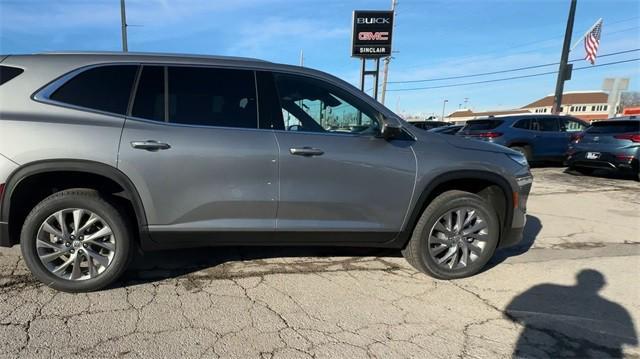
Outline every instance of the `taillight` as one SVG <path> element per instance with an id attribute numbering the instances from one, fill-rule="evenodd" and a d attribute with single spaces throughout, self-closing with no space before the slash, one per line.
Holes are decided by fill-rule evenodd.
<path id="1" fill-rule="evenodd" d="M 619 154 L 615 154 L 616 160 L 623 162 L 628 162 L 632 161 L 635 157 L 631 155 Z"/>
<path id="2" fill-rule="evenodd" d="M 578 143 L 583 139 L 584 135 L 584 133 L 580 132 L 571 135 L 570 142 L 577 143 Z"/>
<path id="3" fill-rule="evenodd" d="M 476 136 L 484 138 L 494 138 L 502 136 L 503 134 L 499 132 L 482 132 L 484 133 L 479 133 L 474 136 Z"/>
<path id="4" fill-rule="evenodd" d="M 5 189 L 5 185 L 4 183 L 0 183 L 0 202 L 3 198 L 4 190 Z"/>
<path id="5" fill-rule="evenodd" d="M 633 142 L 640 142 L 640 134 L 625 134 L 621 135 L 617 135 L 613 138 L 625 140 L 629 140 Z"/>

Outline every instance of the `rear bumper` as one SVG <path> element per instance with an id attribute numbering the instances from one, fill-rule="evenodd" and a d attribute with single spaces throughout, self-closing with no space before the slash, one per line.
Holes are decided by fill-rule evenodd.
<path id="1" fill-rule="evenodd" d="M 586 159 L 586 152 L 574 152 L 576 153 L 569 154 L 565 163 L 569 167 L 573 167 L 597 169 L 610 171 L 633 172 L 637 172 L 639 164 L 639 161 L 637 157 L 631 154 L 631 159 L 620 159 L 611 153 L 601 152 L 599 159 Z"/>
<path id="2" fill-rule="evenodd" d="M 8 223 L 4 222 L 0 222 L 0 247 L 11 247 L 11 243 L 9 237 L 9 228 Z"/>

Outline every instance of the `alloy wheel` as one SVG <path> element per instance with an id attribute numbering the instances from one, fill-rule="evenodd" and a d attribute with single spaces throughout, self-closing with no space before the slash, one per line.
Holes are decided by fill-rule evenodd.
<path id="1" fill-rule="evenodd" d="M 97 277 L 107 269 L 113 260 L 116 249 L 116 239 L 109 225 L 98 215 L 86 209 L 70 208 L 58 211 L 47 217 L 38 230 L 36 240 L 36 249 L 38 257 L 48 271 L 60 278 L 76 281 L 85 280 Z"/>
<path id="2" fill-rule="evenodd" d="M 428 253 L 438 266 L 447 270 L 451 270 L 462 269 L 479 259 L 486 247 L 489 234 L 487 221 L 480 215 L 476 209 L 469 207 L 462 207 L 450 210 L 445 213 L 436 221 L 429 234 L 428 243 Z"/>

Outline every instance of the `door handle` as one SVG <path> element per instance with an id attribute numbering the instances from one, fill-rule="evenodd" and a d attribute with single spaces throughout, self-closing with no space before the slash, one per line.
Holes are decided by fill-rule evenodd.
<path id="1" fill-rule="evenodd" d="M 320 149 L 308 147 L 302 147 L 300 148 L 290 148 L 290 152 L 292 155 L 311 156 L 319 156 L 325 153 Z"/>
<path id="2" fill-rule="evenodd" d="M 133 141 L 131 142 L 131 146 L 136 149 L 141 149 L 149 151 L 154 151 L 170 149 L 171 147 L 169 144 L 165 143 L 158 142 L 154 140 L 148 140 L 144 141 Z"/>

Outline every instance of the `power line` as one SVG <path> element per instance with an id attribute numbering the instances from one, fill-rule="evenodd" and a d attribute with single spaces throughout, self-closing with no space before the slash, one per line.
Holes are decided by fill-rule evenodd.
<path id="1" fill-rule="evenodd" d="M 416 80 L 394 81 L 388 81 L 389 84 L 411 83 L 428 82 L 448 80 L 482 76 L 498 74 L 519 71 L 532 69 L 551 66 L 559 64 L 556 62 L 554 63 L 550 63 L 516 68 L 475 74 L 463 75 L 447 77 L 426 79 Z M 598 56 L 599 57 L 605 57 L 623 54 L 633 52 L 640 51 L 640 47 L 635 49 L 628 50 L 605 54 Z M 568 62 L 573 62 L 584 61 L 584 59 L 580 58 L 571 60 Z"/>
<path id="2" fill-rule="evenodd" d="M 442 88 L 455 87 L 496 82 L 527 78 L 548 75 L 553 74 L 557 74 L 559 71 L 551 71 L 547 72 L 525 75 L 503 78 L 488 80 L 454 84 L 434 86 L 424 87 L 409 88 L 397 89 L 389 89 L 386 91 L 411 91 Z M 640 60 L 640 58 L 635 58 L 633 59 L 624 60 L 613 62 L 600 64 L 596 65 L 586 66 L 574 68 L 573 71 L 613 65 L 624 63 L 632 62 Z"/>

